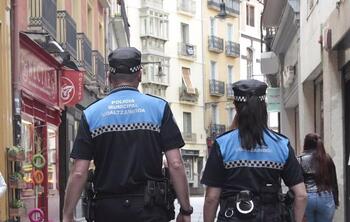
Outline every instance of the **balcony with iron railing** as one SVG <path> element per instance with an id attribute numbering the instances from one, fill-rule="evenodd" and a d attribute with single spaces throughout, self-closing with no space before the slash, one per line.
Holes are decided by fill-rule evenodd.
<path id="1" fill-rule="evenodd" d="M 226 95 L 228 99 L 233 99 L 234 95 L 233 88 L 232 90 L 233 83 L 227 83 L 226 86 Z"/>
<path id="2" fill-rule="evenodd" d="M 196 13 L 196 2 L 192 0 L 178 0 L 177 8 L 180 13 L 190 16 L 194 16 Z"/>
<path id="3" fill-rule="evenodd" d="M 72 57 L 77 58 L 77 39 L 76 24 L 72 17 L 66 12 L 68 11 L 57 11 L 57 30 L 58 28 L 57 39 L 58 41 L 66 51 L 68 51 Z"/>
<path id="4" fill-rule="evenodd" d="M 94 71 L 96 78 L 97 82 L 101 85 L 106 85 L 106 76 L 105 65 L 104 58 L 97 50 L 93 50 L 92 53 L 92 55 L 94 59 Z"/>
<path id="5" fill-rule="evenodd" d="M 182 59 L 190 60 L 192 61 L 196 59 L 197 55 L 197 47 L 194 45 L 187 43 L 181 42 L 179 43 L 178 44 L 178 53 L 179 57 L 184 58 Z"/>
<path id="6" fill-rule="evenodd" d="M 197 139 L 197 135 L 195 133 L 189 132 L 183 132 L 182 134 L 183 138 L 186 142 L 195 143 L 196 143 Z"/>
<path id="7" fill-rule="evenodd" d="M 92 50 L 91 43 L 85 34 L 86 33 L 77 33 L 77 59 L 78 65 L 86 70 L 86 76 L 89 76 L 90 80 L 95 80 L 94 71 L 93 73 L 92 64 Z"/>
<path id="8" fill-rule="evenodd" d="M 236 57 L 236 58 L 240 56 L 240 44 L 238 43 L 236 43 L 232 41 L 226 41 L 225 46 L 225 54 L 228 56 L 232 57 Z"/>
<path id="9" fill-rule="evenodd" d="M 215 96 L 223 96 L 225 93 L 225 83 L 223 81 L 213 80 L 209 80 L 210 95 Z"/>
<path id="10" fill-rule="evenodd" d="M 144 8 L 150 7 L 151 8 L 159 9 L 163 9 L 163 0 L 141 0 L 141 7 Z"/>
<path id="11" fill-rule="evenodd" d="M 199 94 L 198 90 L 196 87 L 194 93 L 189 93 L 186 86 L 182 85 L 184 86 L 179 87 L 179 98 L 180 102 L 192 103 L 196 103 L 198 102 Z"/>
<path id="12" fill-rule="evenodd" d="M 230 15 L 238 17 L 240 13 L 240 1 L 238 0 L 224 0 L 226 12 Z M 222 3 L 222 0 L 207 0 L 207 4 L 208 8 L 210 8 L 214 9 L 218 11 L 220 11 L 220 3 Z"/>
<path id="13" fill-rule="evenodd" d="M 47 32 L 53 37 L 56 38 L 57 23 L 57 19 L 56 15 L 57 13 L 57 9 L 56 0 L 29 0 L 29 28 L 34 30 L 38 30 L 42 31 Z"/>
<path id="14" fill-rule="evenodd" d="M 217 136 L 223 134 L 226 130 L 226 128 L 224 124 L 217 124 L 213 123 L 215 124 L 210 124 L 209 127 L 209 137 L 215 138 Z"/>
<path id="15" fill-rule="evenodd" d="M 210 35 L 208 38 L 208 50 L 214 52 L 219 53 L 223 52 L 223 39 L 216 36 Z"/>

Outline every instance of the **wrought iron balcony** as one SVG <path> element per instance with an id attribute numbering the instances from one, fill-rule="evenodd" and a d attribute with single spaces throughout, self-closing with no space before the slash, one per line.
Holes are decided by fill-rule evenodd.
<path id="1" fill-rule="evenodd" d="M 183 58 L 186 59 L 191 60 L 195 60 L 197 55 L 196 54 L 197 49 L 195 45 L 190 44 L 182 42 L 180 43 L 178 43 L 178 55 Z"/>
<path id="2" fill-rule="evenodd" d="M 223 96 L 225 93 L 225 83 L 221 81 L 215 80 L 209 80 L 210 95 L 215 96 Z"/>
<path id="3" fill-rule="evenodd" d="M 163 9 L 163 0 L 142 0 L 141 2 L 142 8 L 146 8 L 149 7 L 159 9 Z"/>
<path id="4" fill-rule="evenodd" d="M 234 16 L 238 16 L 240 13 L 240 1 L 238 0 L 225 0 L 225 6 L 226 12 L 230 15 Z M 214 9 L 218 11 L 220 11 L 220 3 L 223 1 L 219 0 L 208 0 L 207 2 L 207 6 L 210 8 Z"/>
<path id="5" fill-rule="evenodd" d="M 48 32 L 52 37 L 56 38 L 57 20 L 56 13 L 57 15 L 57 9 L 56 0 L 29 0 L 29 11 L 30 9 L 29 16 L 30 14 L 29 21 L 29 27 L 32 29 L 44 31 Z"/>
<path id="6" fill-rule="evenodd" d="M 226 130 L 226 128 L 224 124 L 210 124 L 209 127 L 209 136 L 214 138 L 219 135 L 223 134 Z"/>
<path id="7" fill-rule="evenodd" d="M 64 49 L 66 49 L 70 54 L 72 56 L 76 59 L 77 57 L 77 39 L 76 24 L 74 20 L 72 18 L 67 12 L 68 11 L 57 11 L 57 20 L 58 32 L 57 39 Z"/>
<path id="8" fill-rule="evenodd" d="M 97 82 L 103 85 L 106 85 L 106 76 L 105 65 L 104 58 L 97 50 L 93 50 L 92 53 L 94 60 L 94 71 L 96 78 Z"/>
<path id="9" fill-rule="evenodd" d="M 234 95 L 234 93 L 232 87 L 233 84 L 232 83 L 228 83 L 227 85 L 226 83 L 226 93 L 228 94 L 226 94 L 229 99 L 233 99 Z"/>
<path id="10" fill-rule="evenodd" d="M 193 103 L 197 103 L 198 101 L 199 93 L 197 88 L 195 88 L 195 92 L 194 94 L 190 93 L 188 93 L 187 88 L 184 86 L 180 87 L 179 88 L 179 100 L 181 101 Z"/>
<path id="11" fill-rule="evenodd" d="M 226 41 L 225 48 L 225 53 L 227 56 L 234 57 L 239 57 L 240 55 L 240 45 L 241 44 L 230 41 Z"/>
<path id="12" fill-rule="evenodd" d="M 195 143 L 197 139 L 197 135 L 195 133 L 189 132 L 183 132 L 182 134 L 183 138 L 185 141 Z"/>
<path id="13" fill-rule="evenodd" d="M 77 36 L 77 58 L 79 66 L 85 69 L 87 74 L 90 76 L 91 80 L 95 79 L 94 78 L 94 74 L 92 68 L 92 52 L 91 43 L 87 37 L 84 33 L 78 33 Z"/>
<path id="14" fill-rule="evenodd" d="M 218 53 L 224 52 L 223 51 L 223 39 L 216 36 L 211 35 L 210 37 L 209 35 L 208 42 L 208 50 L 211 51 Z"/>
<path id="15" fill-rule="evenodd" d="M 196 11 L 196 2 L 192 0 L 178 0 L 178 3 L 177 8 L 179 12 L 182 12 L 188 15 L 195 15 Z"/>

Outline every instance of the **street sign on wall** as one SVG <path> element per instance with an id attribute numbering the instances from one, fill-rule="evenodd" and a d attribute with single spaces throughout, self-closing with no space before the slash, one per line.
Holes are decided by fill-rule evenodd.
<path id="1" fill-rule="evenodd" d="M 267 111 L 270 112 L 280 112 L 281 108 L 280 109 L 281 103 L 280 92 L 280 88 L 267 88 Z"/>

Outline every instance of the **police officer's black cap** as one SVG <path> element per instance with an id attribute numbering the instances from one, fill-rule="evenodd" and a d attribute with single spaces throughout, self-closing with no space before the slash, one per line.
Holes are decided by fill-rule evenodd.
<path id="1" fill-rule="evenodd" d="M 110 70 L 111 75 L 112 74 L 131 74 L 135 73 L 141 69 L 141 52 L 137 49 L 133 47 L 123 47 L 115 50 L 109 54 L 108 58 Z"/>
<path id="2" fill-rule="evenodd" d="M 234 100 L 238 102 L 246 102 L 248 98 L 252 96 L 256 96 L 262 101 L 266 100 L 265 99 L 267 84 L 263 82 L 256 80 L 251 79 L 253 80 L 241 80 L 234 83 L 233 83 L 232 87 L 234 94 Z"/>

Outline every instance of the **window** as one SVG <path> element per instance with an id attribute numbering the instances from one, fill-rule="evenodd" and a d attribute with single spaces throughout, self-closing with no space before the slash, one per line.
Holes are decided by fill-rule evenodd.
<path id="1" fill-rule="evenodd" d="M 233 66 L 232 65 L 228 65 L 227 68 L 227 72 L 228 78 L 227 79 L 228 83 L 233 83 Z"/>
<path id="2" fill-rule="evenodd" d="M 81 1 L 71 0 L 72 10 L 72 16 L 76 24 L 77 30 L 77 32 L 82 32 L 80 31 L 81 29 L 81 19 L 80 6 L 79 2 Z"/>
<path id="3" fill-rule="evenodd" d="M 247 4 L 246 7 L 246 25 L 254 27 L 254 6 Z"/>
<path id="4" fill-rule="evenodd" d="M 231 24 L 227 24 L 227 40 L 229 41 L 233 41 L 233 33 L 234 35 L 233 31 L 234 33 L 233 25 Z"/>
<path id="5" fill-rule="evenodd" d="M 184 23 L 181 23 L 181 39 L 183 43 L 189 43 L 189 25 Z"/>
<path id="6" fill-rule="evenodd" d="M 218 124 L 219 122 L 219 118 L 217 109 L 217 105 L 212 105 L 212 111 L 211 122 L 214 124 Z"/>
<path id="7" fill-rule="evenodd" d="M 216 22 L 214 17 L 211 17 L 210 20 L 210 34 L 213 36 L 217 35 L 216 34 Z"/>
<path id="8" fill-rule="evenodd" d="M 184 134 L 191 134 L 192 132 L 192 122 L 191 113 L 187 112 L 183 112 L 183 130 Z"/>
<path id="9" fill-rule="evenodd" d="M 318 133 L 323 139 L 324 133 L 323 124 L 324 120 L 323 113 L 323 84 L 322 75 L 314 81 L 314 85 L 315 95 L 314 100 L 315 98 L 314 104 L 315 102 L 315 132 Z"/>
<path id="10" fill-rule="evenodd" d="M 253 77 L 253 50 L 251 48 L 247 48 L 247 79 L 252 79 Z"/>
<path id="11" fill-rule="evenodd" d="M 103 24 L 101 23 L 99 23 L 99 50 L 103 56 L 104 54 L 104 44 L 105 40 L 104 37 L 104 33 Z"/>
<path id="12" fill-rule="evenodd" d="M 192 85 L 190 77 L 190 69 L 188 68 L 182 67 L 182 71 L 183 83 L 185 85 L 187 93 L 191 94 L 195 94 L 195 89 Z"/>
<path id="13" fill-rule="evenodd" d="M 211 61 L 211 78 L 212 80 L 216 80 L 217 79 L 216 70 L 216 62 L 215 61 Z"/>
<path id="14" fill-rule="evenodd" d="M 88 6 L 87 14 L 88 18 L 87 31 L 87 35 L 90 41 L 92 42 L 93 40 L 92 35 L 93 37 L 93 12 L 91 7 L 90 6 L 89 4 Z"/>

